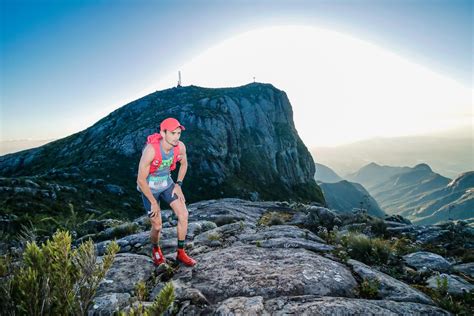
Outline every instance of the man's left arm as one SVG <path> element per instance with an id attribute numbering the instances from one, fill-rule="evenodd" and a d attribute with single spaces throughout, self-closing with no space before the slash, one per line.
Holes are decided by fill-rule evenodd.
<path id="1" fill-rule="evenodd" d="M 176 182 L 181 181 L 181 182 L 184 180 L 187 170 L 188 165 L 187 158 L 186 148 L 183 142 L 179 141 L 179 154 L 178 161 L 180 162 L 180 166 Z M 179 185 L 175 185 L 175 192 L 179 198 L 183 200 L 184 203 L 185 201 L 184 195 L 183 193 L 180 186 Z"/>

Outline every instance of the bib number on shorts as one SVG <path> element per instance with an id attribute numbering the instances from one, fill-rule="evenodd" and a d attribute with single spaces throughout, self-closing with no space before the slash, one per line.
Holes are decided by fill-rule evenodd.
<path id="1" fill-rule="evenodd" d="M 156 191 L 157 190 L 165 189 L 168 185 L 168 177 L 164 177 L 150 176 L 148 182 L 149 188 Z"/>

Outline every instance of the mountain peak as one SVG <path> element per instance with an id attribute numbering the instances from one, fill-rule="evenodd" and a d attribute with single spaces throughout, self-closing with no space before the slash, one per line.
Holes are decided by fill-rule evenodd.
<path id="1" fill-rule="evenodd" d="M 327 166 L 326 166 L 322 164 L 316 163 L 316 168 L 315 177 L 314 175 L 315 180 L 328 183 L 333 183 L 341 181 L 342 179 L 337 173 Z"/>
<path id="2" fill-rule="evenodd" d="M 360 169 L 367 168 L 377 168 L 381 167 L 380 165 L 374 162 L 372 162 L 370 163 L 364 167 Z"/>
<path id="3" fill-rule="evenodd" d="M 433 172 L 431 168 L 428 164 L 424 163 L 421 163 L 417 165 L 412 169 L 417 170 L 422 170 L 426 171 Z"/>
<path id="4" fill-rule="evenodd" d="M 36 149 L 0 157 L 0 175 L 9 177 L 46 175 L 52 168 L 66 172 L 73 166 L 79 168 L 82 178 L 105 179 L 105 185 L 120 185 L 128 197 L 121 200 L 131 205 L 137 202 L 134 183 L 142 149 L 148 135 L 155 133 L 160 122 L 167 117 L 176 117 L 186 128 L 180 139 L 186 144 L 190 168 L 186 176 L 186 197 L 188 202 L 225 197 L 237 197 L 256 200 L 292 199 L 298 201 L 315 201 L 324 203 L 324 198 L 313 177 L 315 172 L 314 160 L 300 138 L 294 125 L 292 107 L 285 92 L 267 83 L 253 83 L 242 86 L 225 88 L 210 88 L 194 86 L 186 86 L 157 91 L 121 107 L 85 130 Z M 86 190 L 85 184 L 79 183 L 77 190 Z M 110 209 L 108 198 L 102 207 Z M 118 166 L 124 172 L 116 172 Z M 125 206 L 117 205 L 125 211 Z"/>

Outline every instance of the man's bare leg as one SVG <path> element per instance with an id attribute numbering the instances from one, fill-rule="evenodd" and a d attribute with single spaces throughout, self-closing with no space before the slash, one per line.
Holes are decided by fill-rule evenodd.
<path id="1" fill-rule="evenodd" d="M 155 216 L 150 218 L 151 225 L 150 238 L 152 244 L 159 244 L 161 229 L 162 231 L 162 225 L 161 212 L 159 211 Z"/>
<path id="2" fill-rule="evenodd" d="M 162 263 L 166 262 L 166 261 L 159 246 L 160 234 L 162 229 L 162 225 L 161 212 L 159 209 L 155 216 L 151 217 L 150 218 L 151 225 L 152 225 L 150 233 L 150 239 L 152 246 L 152 252 L 153 260 L 156 265 L 160 265 Z"/>
<path id="3" fill-rule="evenodd" d="M 170 203 L 170 205 L 174 212 L 178 218 L 177 230 L 178 240 L 183 240 L 186 238 L 188 223 L 188 211 L 186 206 L 185 203 L 180 200 L 176 200 Z"/>
<path id="4" fill-rule="evenodd" d="M 187 255 L 184 250 L 184 242 L 186 237 L 188 225 L 188 211 L 184 202 L 178 199 L 170 203 L 171 207 L 178 218 L 177 230 L 178 240 L 178 244 L 177 259 L 187 265 L 192 266 L 196 264 L 196 261 Z"/>

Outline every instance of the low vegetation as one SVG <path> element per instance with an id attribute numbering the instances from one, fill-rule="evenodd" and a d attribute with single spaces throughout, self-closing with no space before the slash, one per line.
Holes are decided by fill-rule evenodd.
<path id="1" fill-rule="evenodd" d="M 128 311 L 122 311 L 118 314 L 121 316 L 142 316 L 163 315 L 173 304 L 175 297 L 174 288 L 171 282 L 166 283 L 159 293 L 155 298 L 152 304 L 148 306 L 143 305 L 143 301 L 147 299 L 148 294 L 146 290 L 146 286 L 144 282 L 139 282 L 136 286 L 135 290 L 138 301 L 138 303 L 128 309 Z"/>
<path id="2" fill-rule="evenodd" d="M 8 315 L 85 315 L 92 304 L 92 300 L 100 283 L 113 263 L 115 255 L 119 250 L 118 244 L 114 241 L 108 245 L 105 255 L 100 263 L 97 259 L 93 242 L 89 240 L 83 243 L 77 249 L 72 249 L 71 244 L 72 239 L 70 233 L 65 231 L 57 231 L 51 239 L 39 246 L 34 242 L 28 242 L 24 251 L 22 259 L 18 264 L 13 264 L 11 258 L 3 256 L 1 269 L 2 275 L 0 288 L 2 297 L 1 310 Z"/>
<path id="3" fill-rule="evenodd" d="M 439 278 L 437 289 L 426 288 L 426 279 L 432 275 L 428 272 L 417 271 L 405 268 L 402 257 L 407 254 L 419 251 L 427 251 L 434 252 L 447 257 L 452 256 L 461 262 L 473 262 L 469 260 L 471 255 L 469 251 L 464 253 L 460 252 L 467 237 L 455 232 L 453 227 L 447 224 L 445 228 L 453 233 L 448 236 L 450 240 L 442 241 L 448 243 L 449 247 L 441 247 L 442 242 L 435 244 L 420 244 L 407 236 L 390 236 L 385 223 L 378 219 L 373 219 L 369 217 L 365 223 L 351 223 L 346 231 L 339 231 L 338 226 L 334 226 L 330 229 L 320 225 L 316 231 L 319 236 L 334 247 L 333 253 L 341 262 L 345 263 L 350 259 L 355 259 L 373 267 L 422 291 L 432 298 L 439 307 L 458 315 L 471 315 L 474 308 L 474 292 L 455 295 L 448 293 L 447 278 Z M 378 299 L 379 282 L 375 279 L 362 279 L 359 288 L 359 297 L 369 299 Z"/>
<path id="4" fill-rule="evenodd" d="M 286 223 L 292 219 L 293 216 L 294 215 L 288 212 L 269 211 L 269 212 L 264 213 L 257 223 L 258 225 L 265 226 L 282 225 Z"/>
<path id="5" fill-rule="evenodd" d="M 359 294 L 361 298 L 370 299 L 374 299 L 378 298 L 379 289 L 380 285 L 380 281 L 378 279 L 374 278 L 364 278 L 360 286 L 359 290 Z"/>

